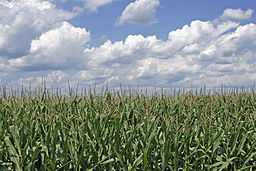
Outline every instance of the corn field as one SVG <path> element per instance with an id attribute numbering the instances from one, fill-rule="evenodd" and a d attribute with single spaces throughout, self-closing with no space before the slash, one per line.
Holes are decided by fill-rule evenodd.
<path id="1" fill-rule="evenodd" d="M 199 170 L 256 170 L 256 95 L 253 89 L 246 91 L 235 89 L 225 89 L 221 91 L 207 91 L 203 89 L 184 92 L 180 89 L 173 90 L 169 93 L 163 92 L 145 92 L 134 89 L 122 89 L 118 91 L 105 89 L 98 93 L 91 89 L 84 89 L 78 92 L 70 90 L 66 94 L 57 89 L 55 93 L 37 87 L 34 91 L 25 89 L 8 91 L 3 87 L 0 93 L 0 170 L 122 170 L 184 170 L 188 171 Z"/>

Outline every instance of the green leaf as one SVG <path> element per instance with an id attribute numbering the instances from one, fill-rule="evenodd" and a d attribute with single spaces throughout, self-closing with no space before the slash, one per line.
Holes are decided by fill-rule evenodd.
<path id="1" fill-rule="evenodd" d="M 247 163 L 247 162 L 251 160 L 255 155 L 256 157 L 256 152 L 255 152 L 251 154 L 246 160 L 243 164 L 243 168 Z"/>
<path id="2" fill-rule="evenodd" d="M 213 150 L 212 154 L 213 156 L 215 152 L 219 146 L 223 135 L 223 131 L 222 130 L 220 131 L 219 132 L 216 137 L 214 141 L 212 142 L 214 142 L 213 146 Z"/>
<path id="3" fill-rule="evenodd" d="M 15 165 L 15 170 L 19 171 L 21 170 L 20 165 L 20 161 L 19 156 L 8 136 L 4 138 L 4 140 L 8 149 L 9 156 L 11 160 Z"/>
<path id="4" fill-rule="evenodd" d="M 250 131 L 246 132 L 246 133 L 243 137 L 240 144 L 239 143 L 237 155 L 239 155 L 241 151 L 243 148 L 245 142 L 248 136 L 248 134 L 252 132 L 253 131 Z"/>
<path id="5" fill-rule="evenodd" d="M 134 169 L 138 166 L 143 162 L 142 157 L 143 159 L 143 153 L 141 153 L 139 157 L 138 157 L 134 160 L 132 168 Z"/>
<path id="6" fill-rule="evenodd" d="M 238 157 L 234 157 L 229 159 L 225 162 L 224 161 L 222 165 L 219 169 L 221 170 L 229 166 L 229 165 L 233 160 L 237 158 Z"/>
<path id="7" fill-rule="evenodd" d="M 14 126 L 10 126 L 11 133 L 14 140 L 15 147 L 16 147 L 18 151 L 19 157 L 21 157 L 22 153 L 21 155 L 21 151 L 19 139 L 19 134 L 18 129 L 16 125 L 12 125 Z"/>

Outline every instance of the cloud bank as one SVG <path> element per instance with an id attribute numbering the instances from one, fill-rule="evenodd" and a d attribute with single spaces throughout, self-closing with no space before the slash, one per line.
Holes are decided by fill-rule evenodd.
<path id="1" fill-rule="evenodd" d="M 239 85 L 252 85 L 256 80 L 256 43 L 255 39 L 256 35 L 256 23 L 241 24 L 236 20 L 249 19 L 252 14 L 251 10 L 243 11 L 239 9 L 225 10 L 221 16 L 212 21 L 205 21 L 195 20 L 179 29 L 170 31 L 166 41 L 159 39 L 154 35 L 146 37 L 142 35 L 129 35 L 122 41 L 111 42 L 111 40 L 107 40 L 101 45 L 97 47 L 90 47 L 90 32 L 83 28 L 75 27 L 67 21 L 76 14 L 64 10 L 58 9 L 49 1 L 32 0 L 34 1 L 16 0 L 14 1 L 0 1 L 0 79 L 1 83 L 7 82 L 14 85 L 22 84 L 26 85 L 30 83 L 36 84 L 41 82 L 43 76 L 49 84 L 66 85 L 68 80 L 85 85 L 97 83 L 97 85 L 109 83 L 117 86 L 120 82 L 124 84 L 137 85 L 139 81 L 141 86 L 163 87 L 196 85 L 201 86 L 204 84 L 208 86 L 224 84 L 232 86 Z M 143 2 L 145 1 L 135 1 L 134 3 Z M 3 15 L 7 13 L 10 17 Z"/>

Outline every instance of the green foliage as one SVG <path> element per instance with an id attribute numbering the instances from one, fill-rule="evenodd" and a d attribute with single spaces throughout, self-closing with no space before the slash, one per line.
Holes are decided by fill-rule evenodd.
<path id="1" fill-rule="evenodd" d="M 97 95 L 94 90 L 83 90 L 80 94 L 69 89 L 68 96 L 63 95 L 59 89 L 55 93 L 51 93 L 47 90 L 38 88 L 34 91 L 13 91 L 9 96 L 5 88 L 2 88 L 0 98 L 0 170 L 118 170 L 122 169 L 126 171 L 133 170 L 224 170 L 255 170 L 256 166 L 256 97 L 254 91 L 238 93 L 238 89 L 226 90 L 219 92 L 206 92 L 205 90 L 186 92 L 182 90 L 173 90 L 169 95 L 163 92 L 159 94 L 155 92 L 150 95 L 141 91 L 129 89 L 123 89 L 119 91 L 104 89 Z"/>

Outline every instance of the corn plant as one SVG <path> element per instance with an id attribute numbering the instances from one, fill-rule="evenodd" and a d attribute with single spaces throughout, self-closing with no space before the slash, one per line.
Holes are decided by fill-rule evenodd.
<path id="1" fill-rule="evenodd" d="M 182 89 L 174 89 L 170 92 L 153 93 L 144 92 L 138 89 L 126 89 L 122 88 L 118 91 L 105 88 L 99 93 L 90 88 L 79 91 L 69 88 L 66 94 L 58 88 L 55 93 L 43 88 L 38 87 L 34 90 L 22 88 L 9 92 L 4 86 L 0 93 L 0 170 L 126 170 L 187 170 L 256 170 L 256 96 L 253 89 L 249 91 L 234 89 L 223 89 L 219 91 L 212 90 L 208 91 L 204 89 L 189 91 Z"/>

